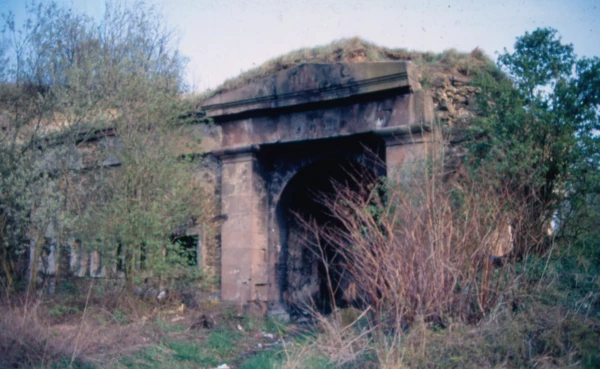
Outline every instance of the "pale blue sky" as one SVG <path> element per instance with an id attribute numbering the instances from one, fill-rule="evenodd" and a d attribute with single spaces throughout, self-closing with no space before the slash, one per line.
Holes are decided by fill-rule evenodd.
<path id="1" fill-rule="evenodd" d="M 383 46 L 407 48 L 413 50 L 438 52 L 451 47 L 466 52 L 478 47 L 493 57 L 505 47 L 510 49 L 516 37 L 536 28 L 549 26 L 557 29 L 565 42 L 574 43 L 576 54 L 588 56 L 600 56 L 600 0 L 505 0 L 493 1 L 471 0 L 411 0 L 347 0 L 343 1 L 311 0 L 146 0 L 159 7 L 166 16 L 169 25 L 178 29 L 181 36 L 180 48 L 183 54 L 190 58 L 188 79 L 197 91 L 215 87 L 225 80 L 262 63 L 269 59 L 300 47 L 322 45 L 339 38 L 357 36 Z M 101 14 L 103 7 L 101 0 L 58 0 L 93 15 Z M 1 12 L 12 11 L 18 15 L 23 13 L 24 0 L 0 0 Z"/>

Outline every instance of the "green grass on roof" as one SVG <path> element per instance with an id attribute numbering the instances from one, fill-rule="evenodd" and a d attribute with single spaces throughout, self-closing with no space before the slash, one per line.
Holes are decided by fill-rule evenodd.
<path id="1" fill-rule="evenodd" d="M 380 46 L 357 37 L 338 40 L 326 45 L 309 48 L 303 48 L 272 59 L 257 67 L 244 72 L 238 76 L 227 80 L 209 95 L 225 92 L 303 63 L 333 63 L 344 62 L 353 63 L 383 61 L 410 60 L 426 69 L 431 69 L 450 72 L 454 70 L 469 76 L 471 69 L 478 69 L 493 62 L 480 49 L 476 48 L 470 53 L 463 53 L 451 48 L 441 53 L 409 51 L 403 48 L 393 49 Z M 204 98 L 209 96 L 204 94 Z"/>

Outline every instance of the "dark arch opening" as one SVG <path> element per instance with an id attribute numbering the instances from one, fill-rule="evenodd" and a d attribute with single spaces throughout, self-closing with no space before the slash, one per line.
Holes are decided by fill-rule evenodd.
<path id="1" fill-rule="evenodd" d="M 279 225 L 282 250 L 280 264 L 283 268 L 280 278 L 280 290 L 284 301 L 292 314 L 304 313 L 308 304 L 326 315 L 336 306 L 342 308 L 352 303 L 344 294 L 347 284 L 342 263 L 333 246 L 306 227 L 301 219 L 314 221 L 319 227 L 342 227 L 342 223 L 333 216 L 324 199 L 336 196 L 336 185 L 341 185 L 356 191 L 376 181 L 379 168 L 370 170 L 364 165 L 351 160 L 322 160 L 309 165 L 300 170 L 289 182 L 282 193 L 277 207 L 276 214 Z"/>

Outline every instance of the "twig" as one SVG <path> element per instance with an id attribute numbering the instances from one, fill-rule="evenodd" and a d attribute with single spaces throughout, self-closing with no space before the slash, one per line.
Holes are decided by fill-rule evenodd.
<path id="1" fill-rule="evenodd" d="M 76 334 L 75 344 L 69 366 L 69 368 L 72 368 L 74 362 L 78 347 L 79 343 L 79 340 L 82 329 L 84 323 L 88 305 L 92 289 L 94 283 L 94 279 L 92 279 L 90 283 L 83 312 L 81 321 L 79 326 L 77 336 Z"/>

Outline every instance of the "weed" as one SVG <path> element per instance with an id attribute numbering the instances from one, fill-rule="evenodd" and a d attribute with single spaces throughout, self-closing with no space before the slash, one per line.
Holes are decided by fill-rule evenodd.
<path id="1" fill-rule="evenodd" d="M 79 289 L 78 288 L 76 284 L 70 279 L 62 279 L 64 280 L 60 280 L 60 282 L 58 286 L 59 291 L 64 293 L 73 295 L 77 293 Z"/>
<path id="2" fill-rule="evenodd" d="M 173 357 L 179 361 L 188 361 L 196 363 L 211 365 L 216 364 L 216 359 L 212 357 L 208 356 L 204 356 L 201 354 L 203 351 L 200 345 L 193 342 L 187 341 L 172 341 L 165 344 L 168 348 L 174 351 Z"/>
<path id="3" fill-rule="evenodd" d="M 123 325 L 129 323 L 129 319 L 127 317 L 122 311 L 118 310 L 117 309 L 112 315 L 117 323 Z"/>
<path id="4" fill-rule="evenodd" d="M 225 357 L 233 351 L 234 347 L 234 340 L 240 336 L 231 331 L 217 331 L 209 334 L 206 344 L 206 348 L 207 347 L 211 350 L 217 355 L 221 357 Z"/>
<path id="5" fill-rule="evenodd" d="M 75 307 L 71 307 L 59 304 L 55 306 L 49 310 L 49 315 L 52 317 L 59 318 L 69 314 L 73 314 L 79 312 L 79 311 L 80 310 Z"/>
<path id="6" fill-rule="evenodd" d="M 166 333 L 177 333 L 185 331 L 188 328 L 182 325 L 174 324 L 170 322 L 159 317 L 157 317 L 155 323 L 157 327 L 161 330 Z"/>
<path id="7" fill-rule="evenodd" d="M 95 368 L 97 367 L 90 363 L 82 362 L 78 361 L 70 362 L 72 361 L 68 359 L 64 359 L 51 363 L 49 368 L 54 369 L 97 369 Z"/>
<path id="8" fill-rule="evenodd" d="M 309 355 L 305 360 L 305 364 L 300 368 L 305 369 L 331 369 L 337 366 L 330 362 L 327 357 L 320 355 Z"/>
<path id="9" fill-rule="evenodd" d="M 167 367 L 171 368 L 175 368 L 179 366 L 177 361 L 172 358 L 171 351 L 167 348 L 161 345 L 152 345 L 154 346 L 147 347 L 136 353 L 122 358 L 116 365 L 116 369 L 126 368 L 129 369 L 158 369 Z"/>
<path id="10" fill-rule="evenodd" d="M 280 334 L 285 334 L 287 331 L 287 323 L 282 319 L 276 316 L 269 315 L 265 318 L 264 325 L 264 329 L 267 333 Z"/>
<path id="11" fill-rule="evenodd" d="M 253 357 L 242 364 L 238 369 L 274 369 L 279 368 L 281 358 L 281 354 L 276 351 L 266 351 L 268 352 L 263 352 Z"/>
<path id="12" fill-rule="evenodd" d="M 247 319 L 243 319 L 243 325 L 244 330 L 249 331 L 257 330 L 261 329 L 264 325 L 266 321 L 262 318 L 256 317 L 248 317 Z"/>

